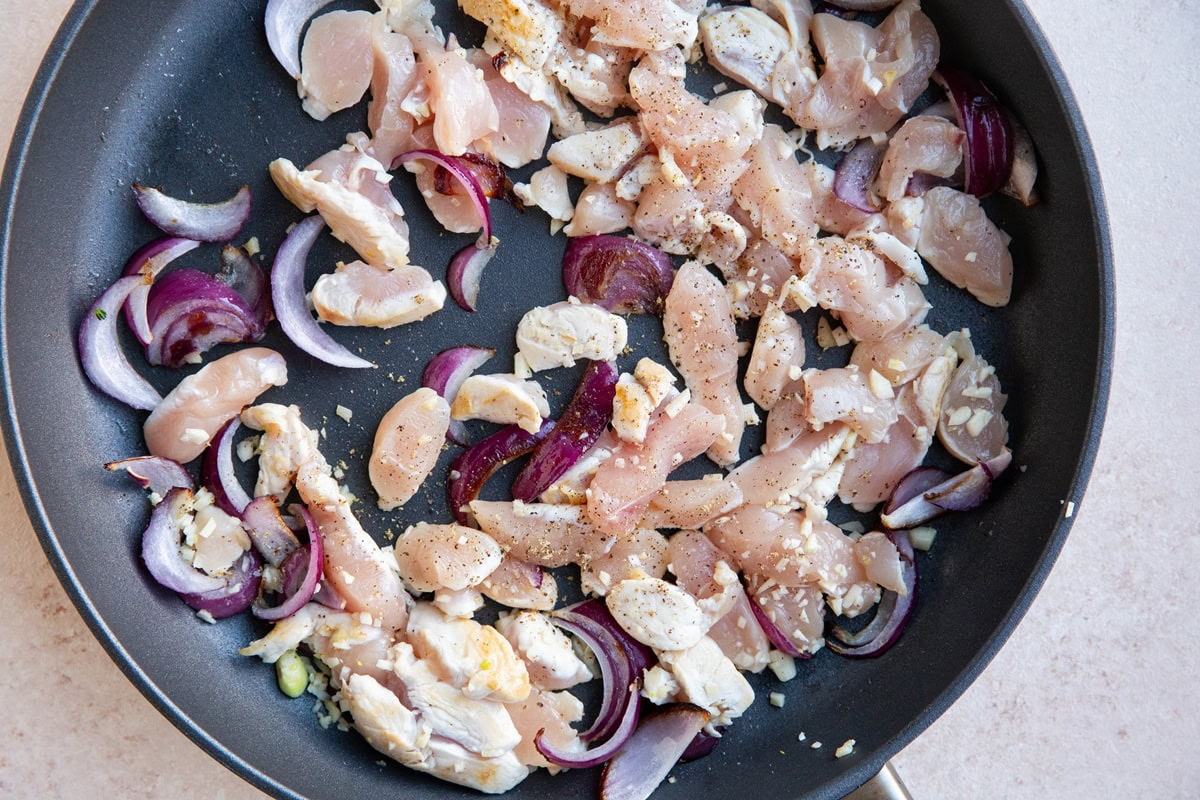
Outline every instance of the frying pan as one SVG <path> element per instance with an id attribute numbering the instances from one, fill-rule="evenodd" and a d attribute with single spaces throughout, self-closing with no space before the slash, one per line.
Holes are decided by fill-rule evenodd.
<path id="1" fill-rule="evenodd" d="M 137 561 L 137 541 L 147 513 L 142 495 L 99 467 L 105 461 L 142 452 L 140 416 L 90 389 L 74 355 L 75 334 L 84 308 L 109 284 L 132 249 L 155 234 L 130 201 L 129 182 L 161 184 L 171 193 L 217 201 L 249 181 L 256 209 L 247 230 L 272 254 L 297 213 L 271 187 L 264 165 L 279 154 L 303 165 L 363 123 L 361 108 L 318 125 L 302 113 L 291 82 L 271 59 L 263 38 L 261 0 L 166 4 L 147 0 L 91 0 L 73 8 L 39 72 L 21 118 L 4 176 L 2 241 L 3 317 L 0 329 L 8 451 L 47 555 L 86 622 L 130 680 L 194 742 L 254 785 L 280 798 L 461 798 L 466 791 L 386 763 L 357 736 L 319 728 L 306 701 L 286 702 L 275 687 L 273 671 L 235 651 L 263 630 L 246 616 L 209 627 L 147 577 Z M 1016 460 L 986 507 L 940 521 L 932 554 L 920 558 L 920 605 L 900 642 L 881 659 L 849 661 L 825 651 L 801 665 L 783 710 L 766 707 L 767 679 L 755 680 L 759 700 L 712 757 L 678 769 L 655 797 L 734 796 L 837 798 L 859 786 L 953 702 L 996 652 L 1029 605 L 1059 551 L 1071 522 L 1066 503 L 1080 501 L 1100 435 L 1111 363 L 1113 312 L 1111 255 L 1099 177 L 1078 111 L 1058 64 L 1027 10 L 1014 0 L 926 2 L 942 38 L 944 59 L 981 74 L 1027 125 L 1042 158 L 1041 205 L 1028 210 L 1002 198 L 986 202 L 993 218 L 1012 235 L 1016 273 L 1013 304 L 988 312 L 934 276 L 930 324 L 943 332 L 966 324 L 1005 382 Z M 526 308 L 563 299 L 559 270 L 563 240 L 544 235 L 545 217 L 500 208 L 496 225 L 504 242 L 485 276 L 478 315 L 448 307 L 427 321 L 388 332 L 336 329 L 336 337 L 381 365 L 376 371 L 338 371 L 304 356 L 274 331 L 265 342 L 286 354 L 293 380 L 267 397 L 300 404 L 309 423 L 325 430 L 324 451 L 346 464 L 346 482 L 361 498 L 364 523 L 378 535 L 398 531 L 418 518 L 447 519 L 440 487 L 432 485 L 403 512 L 387 516 L 373 507 L 364 461 L 377 419 L 398 397 L 414 388 L 429 355 L 462 343 L 495 345 L 499 370 L 511 355 L 513 326 Z M 395 182 L 413 229 L 413 253 L 437 275 L 461 240 L 441 235 L 403 176 Z M 511 793 L 518 800 L 592 795 L 596 777 L 586 770 L 551 778 L 540 772 Z M 480 31 L 448 2 L 439 0 L 439 22 L 471 41 Z M 328 240 L 311 257 L 309 281 L 348 252 Z M 641 318 L 632 327 L 634 346 L 662 356 L 652 320 Z M 831 750 L 850 737 L 858 742 L 853 756 L 835 760 Z M 796 740 L 801 730 L 834 746 L 815 751 Z M 574 374 L 550 379 L 550 389 L 569 396 Z M 163 391 L 180 375 L 145 370 Z M 216 252 L 201 248 L 190 263 L 212 268 Z M 349 424 L 333 414 L 338 403 L 355 412 Z"/>

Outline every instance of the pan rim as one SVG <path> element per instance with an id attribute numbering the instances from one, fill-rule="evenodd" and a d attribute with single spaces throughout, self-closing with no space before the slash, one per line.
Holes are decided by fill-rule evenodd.
<path id="1" fill-rule="evenodd" d="M 52 568 L 86 625 L 124 675 L 158 711 L 206 753 L 256 788 L 285 800 L 304 800 L 299 794 L 258 770 L 198 725 L 136 663 L 100 615 L 64 555 L 34 480 L 16 412 L 11 380 L 7 315 L 0 314 L 0 383 L 6 408 L 0 417 L 9 459 L 26 511 Z M 1073 92 L 1058 59 L 1036 20 L 1021 0 L 1003 0 L 1029 41 L 1053 87 L 1054 95 L 1072 129 L 1072 138 L 1087 187 L 1086 199 L 1093 225 L 1100 293 L 1100 322 L 1098 355 L 1086 434 L 1067 495 L 1077 506 L 1082 502 L 1101 440 L 1111 382 L 1115 337 L 1115 284 L 1111 236 L 1102 182 L 1092 144 Z M 1031 575 L 1000 623 L 968 663 L 921 713 L 866 759 L 823 788 L 845 795 L 870 778 L 891 758 L 924 731 L 960 697 L 1000 650 L 1027 612 L 1059 556 L 1075 517 L 1060 516 Z M 38 120 L 66 56 L 87 19 L 101 0 L 77 0 L 66 16 L 41 63 L 24 102 L 11 142 L 0 186 L 0 312 L 7 307 L 7 279 L 15 203 Z"/>

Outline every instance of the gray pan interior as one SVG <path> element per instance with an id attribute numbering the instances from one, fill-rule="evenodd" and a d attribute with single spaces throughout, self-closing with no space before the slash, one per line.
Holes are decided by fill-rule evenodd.
<path id="1" fill-rule="evenodd" d="M 450 798 L 466 791 L 387 764 L 357 736 L 319 728 L 306 700 L 288 701 L 275 688 L 273 671 L 234 652 L 262 629 L 245 617 L 205 626 L 177 598 L 153 585 L 137 559 L 137 540 L 147 514 L 142 494 L 99 467 L 104 461 L 141 452 L 141 416 L 92 391 L 79 368 L 73 345 L 81 314 L 136 246 L 155 236 L 130 199 L 132 179 L 213 201 L 250 182 L 256 205 L 248 230 L 273 254 L 287 224 L 301 218 L 272 188 L 264 167 L 278 154 L 304 165 L 362 123 L 361 108 L 317 125 L 301 111 L 292 83 L 273 62 L 264 43 L 261 0 L 164 3 L 147 0 L 80 2 L 71 12 L 38 75 L 13 144 L 3 185 L 3 354 L 8 450 L 48 557 L 89 625 L 132 682 L 196 743 L 255 785 L 282 798 Z M 992 313 L 933 277 L 931 322 L 939 331 L 967 325 L 1006 383 L 1016 464 L 985 509 L 942 520 L 932 554 L 921 558 L 920 607 L 902 640 L 884 659 L 851 662 L 825 651 L 802 665 L 782 710 L 767 707 L 764 692 L 713 757 L 675 770 L 679 780 L 657 791 L 664 800 L 707 794 L 835 798 L 860 784 L 950 705 L 1002 644 L 1044 579 L 1069 529 L 1063 501 L 1080 501 L 1098 440 L 1108 386 L 1113 314 L 1111 259 L 1099 179 L 1083 125 L 1060 69 L 1027 11 L 1016 2 L 927 1 L 942 38 L 944 59 L 980 73 L 1024 120 L 1040 150 L 1042 205 L 1029 211 L 1004 198 L 987 201 L 994 218 L 1012 235 L 1017 274 L 1013 304 Z M 347 482 L 363 499 L 365 524 L 379 536 L 423 517 L 446 519 L 440 484 L 393 516 L 374 509 L 363 460 L 382 411 L 417 384 L 427 357 L 448 346 L 471 342 L 500 348 L 494 369 L 504 369 L 516 320 L 527 307 L 563 299 L 559 268 L 564 239 L 545 236 L 545 217 L 498 209 L 499 254 L 485 274 L 480 314 L 468 315 L 452 305 L 423 323 L 385 333 L 339 328 L 333 334 L 382 366 L 374 371 L 340 371 L 312 361 L 273 330 L 266 343 L 287 355 L 293 380 L 268 398 L 300 404 L 310 423 L 326 428 L 328 456 L 347 463 Z M 414 257 L 440 276 L 448 257 L 467 238 L 441 235 L 402 172 L 394 185 L 411 218 Z M 512 793 L 522 799 L 591 795 L 597 775 L 587 770 L 552 779 L 540 772 Z M 347 251 L 323 241 L 310 261 L 310 281 Z M 639 319 L 633 340 L 648 353 L 662 353 L 653 322 Z M 441 24 L 478 33 L 446 0 L 439 1 Z M 551 379 L 557 409 L 569 396 L 575 375 Z M 216 248 L 201 248 L 187 263 L 212 268 Z M 854 756 L 835 760 L 832 750 L 848 737 L 858 742 Z M 799 731 L 833 745 L 817 752 L 796 741 Z M 149 377 L 164 390 L 180 376 L 158 370 Z M 338 403 L 354 410 L 350 425 L 333 415 Z"/>

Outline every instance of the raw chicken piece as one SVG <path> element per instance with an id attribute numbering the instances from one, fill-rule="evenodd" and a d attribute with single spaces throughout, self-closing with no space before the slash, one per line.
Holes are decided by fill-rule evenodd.
<path id="1" fill-rule="evenodd" d="M 770 643 L 756 621 L 744 588 L 739 581 L 732 588 L 735 598 L 732 608 L 713 625 L 707 634 L 739 669 L 754 672 L 760 672 L 769 662 Z M 671 572 L 676 576 L 677 584 L 697 598 L 705 598 L 730 590 L 717 581 L 718 563 L 727 563 L 731 560 L 702 534 L 692 531 L 681 531 L 671 538 L 668 553 Z"/>
<path id="2" fill-rule="evenodd" d="M 755 237 L 751 239 L 731 269 L 723 270 L 727 282 L 726 293 L 729 297 L 734 316 L 739 319 L 761 316 L 768 305 L 778 297 L 783 304 L 782 309 L 787 313 L 798 308 L 790 293 L 780 294 L 780 290 L 794 273 L 793 265 L 782 251 L 764 239 Z"/>
<path id="3" fill-rule="evenodd" d="M 398 401 L 383 417 L 375 434 L 373 448 L 368 466 L 371 483 L 379 496 L 378 504 L 382 510 L 389 511 L 404 505 L 418 490 L 437 462 L 450 422 L 450 409 L 447 401 L 430 388 L 421 388 Z"/>
<path id="4" fill-rule="evenodd" d="M 823 633 L 825 624 L 823 598 L 819 589 L 810 584 L 789 587 L 776 584 L 770 581 L 756 581 L 759 585 L 752 595 L 750 602 L 757 603 L 768 619 L 801 653 L 814 653 L 824 645 Z"/>
<path id="5" fill-rule="evenodd" d="M 339 264 L 335 271 L 319 277 L 310 295 L 313 305 L 321 319 L 336 325 L 372 327 L 387 329 L 422 319 L 441 309 L 446 299 L 446 290 L 441 281 L 435 281 L 426 269 L 413 265 L 381 269 L 356 260 L 348 264 Z"/>
<path id="6" fill-rule="evenodd" d="M 948 347 L 946 338 L 924 325 L 883 340 L 861 342 L 856 345 L 850 359 L 850 365 L 857 366 L 864 375 L 873 370 L 877 371 L 895 387 L 899 387 L 915 379 L 937 358 L 943 355 Z"/>
<path id="7" fill-rule="evenodd" d="M 499 130 L 499 112 L 490 94 L 482 72 L 469 62 L 467 51 L 457 46 L 452 37 L 445 50 L 418 50 L 425 80 L 429 88 L 429 103 L 434 115 L 433 134 L 439 151 L 448 155 L 462 155 L 473 142 Z"/>
<path id="8" fill-rule="evenodd" d="M 784 313 L 778 302 L 772 302 L 768 306 L 760 320 L 744 381 L 747 394 L 762 408 L 769 410 L 775 406 L 789 384 L 799 379 L 805 356 L 803 335 L 798 321 Z"/>
<path id="9" fill-rule="evenodd" d="M 373 68 L 370 85 L 371 99 L 368 105 L 368 122 L 374 156 L 389 167 L 397 156 L 413 148 L 412 134 L 417 123 L 412 114 L 402 107 L 417 85 L 417 71 L 412 45 L 407 36 L 389 31 L 380 21 L 385 16 L 381 15 L 376 17 L 372 27 L 371 43 L 373 55 Z"/>
<path id="10" fill-rule="evenodd" d="M 404 706 L 398 697 L 370 676 L 358 675 L 351 677 L 342 690 L 342 703 L 352 716 L 355 727 L 376 750 L 404 765 L 454 783 L 490 793 L 502 793 L 514 787 L 528 776 L 529 771 L 511 751 L 498 758 L 483 758 L 446 739 L 432 735 L 431 725 Z"/>
<path id="11" fill-rule="evenodd" d="M 788 31 L 764 12 L 750 6 L 727 6 L 700 19 L 700 32 L 709 64 L 722 73 L 755 90 L 761 95 L 771 98 L 772 78 L 776 66 L 790 47 Z"/>
<path id="12" fill-rule="evenodd" d="M 333 11 L 317 17 L 313 20 L 305 36 L 301 52 L 302 73 L 299 77 L 299 90 L 305 112 L 320 122 L 333 113 L 357 104 L 366 92 L 372 77 L 372 14 L 364 11 Z"/>
<path id="13" fill-rule="evenodd" d="M 619 198 L 613 184 L 593 184 L 586 187 L 581 193 L 576 204 L 571 222 L 562 229 L 567 236 L 573 237 L 617 233 L 631 226 L 637 208 L 633 202 Z"/>
<path id="14" fill-rule="evenodd" d="M 501 424 L 516 424 L 528 433 L 536 433 L 542 422 L 550 413 L 547 397 L 543 389 L 534 381 L 526 381 L 512 374 L 497 374 L 493 375 L 472 375 L 464 381 L 451 407 L 451 417 L 456 420 L 480 419 Z"/>
<path id="15" fill-rule="evenodd" d="M 395 541 L 394 553 L 401 577 L 409 587 L 419 592 L 429 592 L 441 589 L 457 591 L 477 586 L 498 568 L 503 558 L 501 547 L 492 538 L 477 530 L 454 524 L 439 525 L 419 523 L 408 529 Z"/>
<path id="16" fill-rule="evenodd" d="M 211 362 L 195 373 L 185 378 L 162 400 L 145 421 L 143 430 L 149 453 L 185 464 L 200 455 L 220 428 L 272 386 L 281 386 L 287 383 L 287 368 L 283 356 L 267 348 L 253 347 L 237 351 Z"/>
<path id="17" fill-rule="evenodd" d="M 543 740 L 560 752 L 582 752 L 587 748 L 569 723 L 582 718 L 583 707 L 567 692 L 548 692 L 534 689 L 526 700 L 504 706 L 522 737 L 521 743 L 512 752 L 522 764 L 534 767 L 546 767 L 553 775 L 563 769 L 547 761 L 534 744 L 534 739 L 541 733 Z M 578 716 L 574 715 L 578 707 Z"/>
<path id="18" fill-rule="evenodd" d="M 513 186 L 514 194 L 527 206 L 536 206 L 541 208 L 551 217 L 551 234 L 557 233 L 564 223 L 568 222 L 573 218 L 574 208 L 568 190 L 566 174 L 553 164 L 532 174 L 528 184 L 518 183 Z"/>
<path id="19" fill-rule="evenodd" d="M 784 449 L 755 457 L 744 462 L 729 474 L 728 479 L 741 489 L 745 503 L 786 509 L 813 502 L 814 485 L 832 469 L 840 454 L 853 445 L 853 435 L 847 426 L 832 423 L 819 430 L 804 434 Z"/>
<path id="20" fill-rule="evenodd" d="M 508 502 L 475 500 L 471 502 L 470 509 L 479 527 L 503 546 L 510 557 L 548 568 L 560 567 L 570 563 L 587 563 L 593 553 L 612 546 L 613 537 L 603 535 L 584 520 L 584 507 L 579 505 L 526 504 L 519 501 Z"/>
<path id="21" fill-rule="evenodd" d="M 729 301 L 719 281 L 696 261 L 689 261 L 680 268 L 665 302 L 663 319 L 664 337 L 672 361 L 685 380 L 696 401 L 715 414 L 721 415 L 725 422 L 724 432 L 708 450 L 708 454 L 719 466 L 736 462 L 745 425 L 745 415 L 737 385 L 737 334 Z"/>
<path id="22" fill-rule="evenodd" d="M 905 197 L 910 178 L 918 172 L 945 178 L 951 177 L 962 163 L 962 146 L 965 135 L 956 125 L 938 117 L 922 115 L 908 119 L 892 137 L 880 168 L 876 184 L 877 193 L 889 202 Z"/>
<path id="23" fill-rule="evenodd" d="M 698 480 L 669 481 L 650 501 L 650 505 L 640 524 L 643 528 L 692 529 L 700 528 L 715 518 L 736 508 L 743 503 L 741 489 L 732 481 L 720 479 L 720 475 L 714 474 Z"/>
<path id="24" fill-rule="evenodd" d="M 554 576 L 536 565 L 520 561 L 506 554 L 500 566 L 479 584 L 479 589 L 489 598 L 508 607 L 546 611 L 555 608 L 558 595 L 557 584 Z"/>
<path id="25" fill-rule="evenodd" d="M 591 32 L 592 40 L 604 44 L 649 52 L 659 51 L 680 45 L 685 51 L 691 48 L 697 36 L 696 13 L 688 10 L 672 0 L 630 0 L 618 3 L 606 2 L 602 0 L 568 0 L 567 4 L 573 15 L 595 21 Z"/>
<path id="26" fill-rule="evenodd" d="M 551 113 L 546 106 L 532 99 L 516 85 L 505 79 L 496 68 L 495 59 L 482 50 L 471 49 L 468 56 L 471 63 L 481 70 L 489 93 L 498 110 L 498 129 L 483 138 L 484 149 L 489 150 L 494 158 L 510 168 L 518 168 L 542 157 L 551 121 Z"/>
<path id="27" fill-rule="evenodd" d="M 668 152 L 677 168 L 703 188 L 706 179 L 711 181 L 721 166 L 739 161 L 753 142 L 743 131 L 738 119 L 726 111 L 708 104 L 687 90 L 683 80 L 685 67 L 682 53 L 676 48 L 646 55 L 631 72 L 629 78 L 631 96 L 641 110 L 639 119 L 646 137 L 658 148 L 661 159 Z"/>
<path id="28" fill-rule="evenodd" d="M 459 590 L 445 589 L 436 590 L 433 594 L 432 604 L 448 617 L 469 619 L 485 605 L 482 592 L 474 587 Z"/>
<path id="29" fill-rule="evenodd" d="M 724 428 L 723 418 L 713 414 L 697 403 L 689 401 L 682 395 L 666 405 L 657 420 L 650 426 L 645 443 L 640 446 L 623 442 L 598 468 L 587 493 L 586 517 L 588 522 L 607 535 L 617 535 L 631 531 L 636 527 L 653 497 L 665 485 L 668 474 L 677 466 L 690 460 L 711 447 L 720 437 Z"/>
<path id="30" fill-rule="evenodd" d="M 463 694 L 472 699 L 511 702 L 524 700 L 530 693 L 529 677 L 522 660 L 514 653 L 511 645 L 495 628 L 469 619 L 449 619 L 429 603 L 417 603 L 412 610 L 407 629 L 407 637 L 416 655 L 429 665 L 439 678 L 462 690 Z"/>
<path id="31" fill-rule="evenodd" d="M 1012 258 L 1007 247 L 1011 237 L 990 221 L 976 197 L 947 187 L 936 187 L 923 194 L 924 210 L 917 247 L 919 253 L 944 277 L 956 286 L 966 289 L 982 303 L 996 307 L 1007 305 L 1011 296 L 1013 272 Z"/>
<path id="32" fill-rule="evenodd" d="M 495 624 L 496 629 L 508 640 L 516 652 L 525 662 L 531 683 L 540 690 L 562 690 L 592 680 L 593 676 L 588 667 L 577 656 L 568 637 L 544 615 L 536 612 L 526 611 L 508 615 L 501 615 Z"/>
<path id="33" fill-rule="evenodd" d="M 408 264 L 409 240 L 403 210 L 387 185 L 392 178 L 375 158 L 343 147 L 324 156 L 302 172 L 288 159 L 277 159 L 270 164 L 270 174 L 284 196 L 306 214 L 317 210 L 329 226 L 334 237 L 349 244 L 368 265 L 398 267 Z"/>
<path id="34" fill-rule="evenodd" d="M 489 32 L 484 40 L 484 52 L 491 56 L 501 77 L 533 101 L 544 107 L 550 114 L 551 129 L 556 137 L 563 138 L 587 130 L 582 115 L 569 97 L 565 89 L 552 75 L 533 68 L 521 58 L 506 49 L 493 33 Z"/>
<path id="35" fill-rule="evenodd" d="M 639 237 L 668 253 L 676 255 L 690 255 L 699 249 L 710 228 L 704 203 L 690 182 L 685 178 L 676 182 L 659 172 L 645 185 L 637 196 L 638 204 L 632 222 L 632 228 Z"/>
<path id="36" fill-rule="evenodd" d="M 709 712 L 712 724 L 727 725 L 749 708 L 755 698 L 753 690 L 734 664 L 711 637 L 706 636 L 685 649 L 673 651 L 661 651 L 657 653 L 660 663 L 671 672 L 679 687 L 678 700 L 699 706 Z"/>
<path id="37" fill-rule="evenodd" d="M 932 429 L 914 425 L 906 416 L 900 416 L 888 430 L 885 439 L 873 444 L 861 442 L 855 446 L 853 457 L 847 460 L 838 491 L 839 497 L 843 502 L 862 512 L 870 511 L 879 503 L 887 499 L 903 477 L 922 463 L 932 441 Z"/>
<path id="38" fill-rule="evenodd" d="M 628 116 L 619 119 L 604 127 L 584 132 L 558 141 L 551 145 L 547 153 L 547 159 L 565 173 L 589 181 L 607 184 L 615 181 L 635 158 L 644 152 L 647 146 L 636 117 Z"/>
<path id="39" fill-rule="evenodd" d="M 284 406 L 271 402 L 248 407 L 240 415 L 241 422 L 251 429 L 263 432 L 257 449 L 259 453 L 259 471 L 254 493 L 256 497 L 273 495 L 279 505 L 283 503 L 292 488 L 298 468 L 318 455 L 318 434 L 303 423 L 297 405 Z"/>
<path id="40" fill-rule="evenodd" d="M 613 405 L 612 430 L 622 441 L 639 444 L 644 442 L 653 414 L 657 406 L 648 391 L 630 373 L 622 373 L 615 388 Z"/>
<path id="41" fill-rule="evenodd" d="M 511 752 L 521 739 L 502 703 L 472 696 L 450 684 L 441 681 L 429 664 L 415 656 L 414 648 L 401 642 L 390 652 L 394 672 L 399 684 L 389 681 L 403 696 L 407 704 L 431 727 L 433 734 L 444 737 L 485 758 L 495 758 Z"/>
<path id="42" fill-rule="evenodd" d="M 748 152 L 749 166 L 733 186 L 733 195 L 739 207 L 747 213 L 752 224 L 761 231 L 762 237 L 791 258 L 799 256 L 817 232 L 812 192 L 808 177 L 794 157 L 796 145 L 793 139 L 777 125 L 766 125 L 761 139 Z"/>
<path id="43" fill-rule="evenodd" d="M 901 596 L 907 596 L 907 589 L 903 580 L 903 569 L 898 549 L 883 532 L 869 532 L 853 544 L 855 556 L 862 565 L 867 579 L 889 590 L 896 592 Z"/>
<path id="44" fill-rule="evenodd" d="M 613 314 L 601 306 L 582 303 L 573 298 L 568 301 L 530 309 L 522 318 L 517 327 L 516 338 L 517 347 L 527 366 L 535 372 L 556 367 L 573 367 L 578 359 L 614 361 L 627 344 L 627 325 L 623 317 Z"/>
<path id="45" fill-rule="evenodd" d="M 369 675 L 379 680 L 386 680 L 391 670 L 380 669 L 377 662 L 386 658 L 392 645 L 392 631 L 362 622 L 357 614 L 335 611 L 311 601 L 289 617 L 277 622 L 269 633 L 240 649 L 239 654 L 246 656 L 258 656 L 266 663 L 275 663 L 281 656 L 306 642 L 312 646 L 314 651 L 331 669 L 331 679 L 335 685 L 341 685 L 352 674 Z"/>
<path id="46" fill-rule="evenodd" d="M 678 586 L 656 578 L 643 578 L 622 581 L 613 586 L 606 598 L 606 604 L 610 612 L 623 629 L 638 641 L 657 650 L 684 650 L 698 643 L 717 620 L 731 608 L 734 598 L 729 592 L 698 600 Z M 737 583 L 737 575 L 730 570 L 726 570 L 732 583 Z"/>
<path id="47" fill-rule="evenodd" d="M 777 452 L 788 447 L 799 438 L 812 430 L 807 420 L 807 409 L 803 391 L 803 383 L 789 385 L 767 417 L 762 452 L 767 453 Z"/>
<path id="48" fill-rule="evenodd" d="M 654 529 L 638 528 L 631 533 L 618 536 L 611 549 L 593 556 L 587 564 L 581 568 L 580 585 L 585 591 L 598 596 L 604 596 L 612 585 L 631 578 L 660 578 L 665 574 L 667 566 L 667 539 Z"/>
<path id="49" fill-rule="evenodd" d="M 809 423 L 817 430 L 832 422 L 843 422 L 859 436 L 860 441 L 867 443 L 880 442 L 887 434 L 887 430 L 897 421 L 898 413 L 891 384 L 880 376 L 879 380 L 871 380 L 869 376 L 861 373 L 857 367 L 807 371 L 804 376 L 804 389 Z"/>
<path id="50" fill-rule="evenodd" d="M 799 282 L 792 284 L 791 290 L 805 310 L 814 305 L 837 312 L 850 335 L 859 340 L 875 340 L 888 338 L 920 323 L 929 307 L 918 285 L 907 276 L 892 280 L 881 257 L 854 241 L 831 236 L 808 243 L 801 257 L 799 270 L 803 275 Z"/>
<path id="51" fill-rule="evenodd" d="M 824 70 L 801 114 L 791 116 L 802 127 L 818 130 L 817 145 L 822 148 L 840 146 L 861 138 L 886 132 L 901 119 L 925 88 L 939 58 L 940 44 L 932 23 L 920 10 L 918 0 L 903 0 L 878 28 L 826 14 L 815 14 L 812 23 L 813 38 L 825 64 Z"/>
<path id="52" fill-rule="evenodd" d="M 316 457 L 298 469 L 296 484 L 300 495 L 321 532 L 324 548 L 324 575 L 327 582 L 346 602 L 346 609 L 351 612 L 365 612 L 385 627 L 398 630 L 405 627 L 411 598 L 403 586 L 388 558 L 356 519 L 323 458 Z"/>
<path id="53" fill-rule="evenodd" d="M 937 429 L 939 439 L 949 452 L 964 463 L 973 464 L 994 458 L 1001 453 L 1007 440 L 1008 424 L 1002 413 L 1007 400 L 992 366 L 973 352 L 972 348 L 967 351 L 967 356 L 955 371 L 943 399 Z M 959 340 L 969 349 L 969 340 L 961 336 Z"/>

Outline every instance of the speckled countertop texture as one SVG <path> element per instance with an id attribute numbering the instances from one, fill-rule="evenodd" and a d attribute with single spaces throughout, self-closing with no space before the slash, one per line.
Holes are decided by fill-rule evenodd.
<path id="1" fill-rule="evenodd" d="M 1115 248 L 1118 309 L 1116 363 L 1107 426 L 1090 486 L 1062 555 L 1035 603 L 1004 649 L 955 705 L 894 760 L 917 800 L 997 799 L 1194 798 L 1200 796 L 1200 637 L 1194 580 L 1200 559 L 1200 518 L 1193 504 L 1200 498 L 1200 375 L 1200 251 L 1195 240 L 1200 218 L 1200 160 L 1196 156 L 1200 109 L 1200 1 L 1172 0 L 1096 3 L 1085 0 L 1029 0 L 1029 5 L 1056 51 L 1074 88 L 1098 156 L 1107 194 Z M 26 517 L 7 459 L 0 459 L 0 566 L 0 704 L 8 721 L 0 750 L 0 798 L 256 798 L 262 796 L 178 733 L 124 678 L 89 632 L 57 581 Z M 0 147 L 6 146 L 37 66 L 69 4 L 66 0 L 0 0 Z"/>

